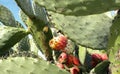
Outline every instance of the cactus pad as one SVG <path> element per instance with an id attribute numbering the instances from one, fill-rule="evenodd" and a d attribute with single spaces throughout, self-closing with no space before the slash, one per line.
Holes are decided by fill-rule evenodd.
<path id="1" fill-rule="evenodd" d="M 61 13 L 65 15 L 85 15 L 96 14 L 101 13 L 112 10 L 119 9 L 120 7 L 120 1 L 116 0 L 112 1 L 114 0 L 74 0 L 76 1 L 72 0 L 34 0 L 37 2 L 42 6 L 45 6 L 46 8 L 47 9 L 54 12 Z"/>
<path id="2" fill-rule="evenodd" d="M 1 67 L 0 73 L 3 74 L 52 74 L 50 73 L 55 74 L 69 74 L 67 71 L 61 70 L 56 66 L 52 64 L 50 64 L 50 63 L 36 58 L 35 60 L 35 58 L 25 57 L 17 57 L 13 58 L 9 58 L 1 60 L 0 61 L 0 66 L 1 64 L 0 69 Z"/>
<path id="3" fill-rule="evenodd" d="M 47 16 L 44 8 L 43 8 L 39 6 L 35 3 L 33 3 L 34 17 L 35 18 L 33 18 L 26 13 L 26 15 L 24 14 L 25 12 L 25 8 L 24 10 L 23 8 L 24 13 L 22 13 L 21 14 L 22 19 L 27 25 L 30 30 L 31 33 L 34 39 L 36 44 L 41 51 L 43 53 L 44 53 L 48 61 L 49 60 L 53 59 L 52 56 L 52 51 L 49 45 L 49 41 L 52 37 L 52 33 L 49 27 L 49 25 L 48 20 L 46 16 Z M 22 3 L 21 5 L 18 1 L 19 6 L 22 5 Z M 24 17 L 25 15 L 25 19 Z M 21 8 L 22 10 L 22 7 Z"/>
<path id="4" fill-rule="evenodd" d="M 27 36 L 21 40 L 18 44 L 18 48 L 17 46 L 18 50 L 23 51 L 29 51 L 30 49 L 30 41 L 29 43 L 30 40 L 28 36 Z"/>
<path id="5" fill-rule="evenodd" d="M 112 74 L 120 74 L 120 61 L 119 60 L 115 60 L 117 61 L 110 64 L 110 70 Z M 120 59 L 120 58 L 119 57 L 119 59 Z"/>
<path id="6" fill-rule="evenodd" d="M 34 13 L 32 9 L 32 7 L 31 0 L 15 0 L 16 2 L 25 13 L 26 14 L 30 17 L 34 17 Z"/>
<path id="7" fill-rule="evenodd" d="M 15 27 L 16 25 L 15 24 L 15 20 L 11 12 L 9 11 L 11 10 L 9 10 L 5 7 L 1 5 L 0 6 L 0 23 L 1 21 L 4 25 L 8 26 L 12 26 Z"/>
<path id="8" fill-rule="evenodd" d="M 113 26 L 112 24 L 110 31 L 111 29 L 111 32 L 109 40 L 108 48 L 110 53 L 109 54 L 109 59 L 111 63 L 110 65 L 110 69 L 112 74 L 114 73 L 115 74 L 120 74 L 120 21 L 119 23 L 120 19 L 120 15 L 118 14 L 115 18 L 113 22 Z"/>
<path id="9" fill-rule="evenodd" d="M 87 48 L 80 46 L 79 47 L 79 58 L 82 65 L 84 65 L 85 60 L 87 52 Z"/>
<path id="10" fill-rule="evenodd" d="M 96 67 L 91 70 L 90 74 L 107 74 L 108 69 L 110 62 L 106 60 L 107 61 L 104 61 L 98 64 Z"/>
<path id="11" fill-rule="evenodd" d="M 9 49 L 19 41 L 28 34 L 26 31 L 26 30 L 19 28 L 9 27 L 5 26 L 1 26 L 0 29 L 0 54 L 4 53 L 4 52 L 9 50 L 7 49 Z"/>
<path id="12" fill-rule="evenodd" d="M 95 15 L 81 16 L 78 17 L 74 16 L 64 16 L 64 15 L 52 12 L 49 12 L 49 13 L 51 16 L 51 22 L 56 25 L 54 26 L 59 29 L 65 33 L 65 35 L 66 33 L 68 37 L 77 43 L 84 46 L 93 48 L 102 49 L 106 48 L 108 40 L 109 29 L 112 24 L 112 19 L 110 18 L 106 15 L 104 13 Z"/>

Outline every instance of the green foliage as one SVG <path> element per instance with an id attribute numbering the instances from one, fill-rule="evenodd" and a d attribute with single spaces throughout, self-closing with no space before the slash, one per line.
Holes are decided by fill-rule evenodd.
<path id="1" fill-rule="evenodd" d="M 18 50 L 23 51 L 29 51 L 30 49 L 30 41 L 29 43 L 30 40 L 28 36 L 27 36 L 21 40 L 18 44 L 18 48 L 17 46 Z"/>
<path id="2" fill-rule="evenodd" d="M 41 52 L 45 54 L 45 55 L 48 60 L 52 59 L 52 51 L 50 47 L 49 46 L 49 41 L 52 37 L 52 34 L 49 28 L 48 27 L 48 31 L 46 32 L 43 31 L 43 29 L 45 26 L 46 25 L 41 23 L 41 22 L 38 21 L 40 20 L 36 20 L 32 19 L 33 20 L 28 19 L 28 27 L 30 27 L 31 31 L 31 33 L 38 47 L 41 51 Z M 41 24 L 40 26 L 40 22 Z"/>
<path id="3" fill-rule="evenodd" d="M 111 27 L 111 34 L 110 34 L 108 47 L 109 51 L 109 59 L 111 63 L 110 67 L 112 74 L 114 73 L 115 74 L 119 74 L 120 72 L 120 65 L 119 67 L 120 63 L 120 59 L 119 61 L 120 57 L 120 21 L 119 23 L 120 19 L 120 14 L 118 14 L 115 18 L 113 22 L 113 25 Z"/>
<path id="4" fill-rule="evenodd" d="M 39 3 L 33 2 L 33 7 L 35 18 L 40 20 L 41 21 L 45 22 L 43 23 L 49 25 L 47 18 L 47 15 L 44 7 L 42 7 L 39 5 L 37 4 Z"/>
<path id="5" fill-rule="evenodd" d="M 16 26 L 16 22 L 11 12 L 9 11 L 11 10 L 9 10 L 5 7 L 2 5 L 0 5 L 0 23 L 1 21 L 4 25 L 9 26 L 15 27 Z"/>
<path id="6" fill-rule="evenodd" d="M 57 74 L 69 74 L 67 71 L 61 70 L 56 66 L 48 62 L 41 60 L 37 58 L 27 57 L 17 57 L 13 58 L 11 57 L 6 59 L 0 60 L 1 61 L 0 64 L 1 65 L 0 68 L 1 68 L 0 73 L 3 74 L 43 74 L 41 73 L 46 74 L 52 73 Z"/>
<path id="7" fill-rule="evenodd" d="M 20 16 L 20 17 L 26 26 L 28 25 L 26 25 L 27 23 L 27 19 L 29 18 L 21 9 L 19 14 Z"/>
<path id="8" fill-rule="evenodd" d="M 48 21 L 46 17 L 47 17 L 45 12 L 45 9 L 44 8 L 38 5 L 38 3 L 34 2 L 31 3 L 31 1 L 30 0 L 23 0 L 22 2 L 21 0 L 15 0 L 17 3 L 21 8 L 22 9 L 21 14 L 20 14 L 22 18 L 23 21 L 25 21 L 28 16 L 29 18 L 33 18 L 34 20 L 35 18 L 41 21 L 41 22 L 43 21 L 44 23 L 43 24 L 45 23 L 46 24 L 47 23 L 48 24 Z M 33 4 L 33 7 L 32 7 Z M 24 11 L 22 12 L 22 11 Z M 25 12 L 23 13 L 23 12 Z M 27 5 L 27 6 L 26 6 Z M 27 10 L 26 10 L 27 9 Z M 24 13 L 25 13 L 25 14 Z"/>
<path id="9" fill-rule="evenodd" d="M 82 65 L 84 65 L 87 52 L 87 48 L 80 46 L 79 47 L 79 58 Z"/>
<path id="10" fill-rule="evenodd" d="M 109 63 L 110 65 L 110 62 L 106 60 L 107 61 L 104 61 L 100 63 L 94 68 L 91 70 L 90 74 L 107 74 Z"/>
<path id="11" fill-rule="evenodd" d="M 29 33 L 25 31 L 27 30 L 25 30 L 20 28 L 9 27 L 5 26 L 1 26 L 0 29 L 0 54 L 2 54 L 9 50 L 10 48 L 23 38 Z"/>
<path id="12" fill-rule="evenodd" d="M 119 41 L 120 31 L 119 27 L 120 29 L 120 24 L 119 26 L 120 22 L 119 23 L 120 19 L 120 15 L 119 14 L 114 18 L 113 23 L 110 29 L 109 41 L 108 46 L 109 49 L 115 47 L 117 45 L 119 45 Z"/>
<path id="13" fill-rule="evenodd" d="M 29 40 L 30 44 L 30 52 L 31 50 L 34 54 L 38 55 L 39 48 L 37 47 L 33 38 L 32 38 Z"/>
<path id="14" fill-rule="evenodd" d="M 13 51 L 15 49 L 17 49 L 22 50 L 16 53 L 17 55 L 22 56 L 21 53 L 24 55 L 28 55 L 29 57 L 25 56 L 21 57 L 18 57 L 13 53 L 14 58 L 8 56 L 8 58 L 0 60 L 0 73 L 3 74 L 19 74 L 17 73 L 24 74 L 50 74 L 48 73 L 57 74 L 69 74 L 67 71 L 61 70 L 54 65 L 58 59 L 58 57 L 62 51 L 55 51 L 55 55 L 51 49 L 49 45 L 49 44 L 50 39 L 55 35 L 52 35 L 51 27 L 57 28 L 59 30 L 59 34 L 57 31 L 56 33 L 58 36 L 61 32 L 62 34 L 68 37 L 68 43 L 65 51 L 68 51 L 67 54 L 73 54 L 76 56 L 78 56 L 81 64 L 79 67 L 80 69 L 80 74 L 108 74 L 109 71 L 113 74 L 119 74 L 120 72 L 120 40 L 120 14 L 117 15 L 113 21 L 113 19 L 108 17 L 105 12 L 112 10 L 116 10 L 116 9 L 120 8 L 120 1 L 118 0 L 15 0 L 18 5 L 21 9 L 20 16 L 27 27 L 29 31 L 27 31 L 23 28 L 18 28 L 22 25 L 20 23 L 16 21 L 10 11 L 5 7 L 1 5 L 0 6 L 0 23 L 1 23 L 6 26 L 1 26 L 0 29 L 0 55 L 3 54 L 8 54 L 5 52 L 8 52 L 12 47 Z M 92 54 L 95 53 L 107 53 L 109 56 L 109 60 L 103 61 L 98 64 L 93 69 L 94 62 L 96 65 L 96 60 L 95 62 L 91 55 Z M 47 60 L 45 61 L 41 59 L 30 56 L 31 51 L 33 55 L 38 55 L 38 49 L 41 51 Z M 34 39 L 31 39 L 27 36 L 30 32 L 33 38 Z M 78 60 L 73 59 L 74 63 L 78 63 Z M 71 69 L 66 66 L 66 70 L 70 70 Z M 56 56 L 55 60 L 52 58 Z M 66 64 L 70 61 L 68 61 L 64 64 Z M 100 57 L 96 55 L 99 59 Z M 52 62 L 53 64 L 49 63 Z M 109 66 L 110 70 L 108 68 Z M 10 26 L 12 27 L 7 27 Z M 79 48 L 76 47 L 78 46 Z M 104 55 L 103 58 L 104 60 Z"/>
<path id="15" fill-rule="evenodd" d="M 110 70 L 112 74 L 120 74 L 120 68 L 119 64 L 120 66 L 120 61 L 118 60 L 116 60 L 116 61 L 110 64 Z"/>
<path id="16" fill-rule="evenodd" d="M 30 0 L 15 0 L 16 2 L 25 13 L 26 14 L 30 17 L 34 17 L 34 13 L 32 9 L 32 5 Z"/>
<path id="17" fill-rule="evenodd" d="M 56 25 L 55 26 L 55 27 L 62 31 L 71 39 L 77 43 L 86 47 L 94 48 L 99 49 L 103 49 L 107 48 L 108 38 L 110 26 L 112 25 L 112 19 L 110 18 L 106 15 L 104 13 L 95 15 L 81 16 L 65 16 L 61 14 L 50 12 L 49 13 L 51 18 L 51 22 Z"/>
<path id="18" fill-rule="evenodd" d="M 96 14 L 101 13 L 112 10 L 119 9 L 120 7 L 120 1 L 118 0 L 33 0 L 37 2 L 42 6 L 45 6 L 48 10 L 58 13 L 60 13 L 66 15 L 74 15 L 72 16 L 78 15 L 76 16 L 85 15 Z"/>
<path id="19" fill-rule="evenodd" d="M 34 3 L 33 8 L 34 9 L 30 9 L 31 11 L 34 10 L 34 14 L 31 14 L 34 16 L 29 15 L 29 10 L 28 12 L 23 4 L 22 6 L 21 0 L 16 0 L 16 1 L 21 8 L 22 10 L 27 16 L 28 17 L 26 23 L 28 27 L 30 30 L 31 34 L 32 34 L 34 39 L 36 43 L 36 44 L 41 51 L 43 53 L 44 53 L 47 59 L 47 60 L 51 60 L 52 58 L 52 51 L 50 47 L 49 46 L 49 41 L 52 37 L 52 34 L 50 28 L 48 27 L 49 25 L 48 21 L 47 23 L 48 20 L 47 19 L 45 10 L 41 7 L 38 7 L 36 3 Z M 27 1 L 24 2 L 27 3 Z M 39 8 L 40 11 L 38 11 Z M 24 18 L 23 19 L 24 21 Z"/>

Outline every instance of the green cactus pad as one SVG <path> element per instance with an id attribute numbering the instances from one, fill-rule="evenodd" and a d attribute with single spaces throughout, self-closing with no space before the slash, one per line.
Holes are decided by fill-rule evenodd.
<path id="1" fill-rule="evenodd" d="M 28 36 L 27 36 L 21 40 L 18 44 L 18 48 L 17 46 L 18 50 L 23 51 L 29 51 L 30 49 L 30 44 L 29 40 L 30 40 Z"/>
<path id="2" fill-rule="evenodd" d="M 110 62 L 107 60 L 104 61 L 100 63 L 94 68 L 91 70 L 90 74 L 107 74 L 107 72 Z"/>
<path id="3" fill-rule="evenodd" d="M 119 23 L 120 19 L 120 15 L 117 15 L 114 19 L 112 23 L 113 23 L 110 29 L 109 43 L 108 46 L 110 48 L 114 47 L 116 45 L 118 44 L 116 43 L 120 42 L 116 39 L 119 39 L 120 33 L 120 24 L 119 26 L 120 22 Z"/>
<path id="4" fill-rule="evenodd" d="M 117 15 L 114 20 L 113 23 L 113 24 L 110 29 L 110 33 L 109 40 L 108 48 L 110 53 L 109 55 L 111 63 L 112 62 L 114 62 L 117 54 L 119 55 L 120 45 L 120 21 L 119 23 L 120 19 L 120 15 Z"/>
<path id="5" fill-rule="evenodd" d="M 13 16 L 11 12 L 9 11 L 11 10 L 9 10 L 5 7 L 1 5 L 0 6 L 0 23 L 1 21 L 4 25 L 8 26 L 12 26 L 15 27 L 16 26 L 14 17 Z"/>
<path id="6" fill-rule="evenodd" d="M 26 31 L 26 30 L 19 28 L 9 27 L 5 26 L 1 26 L 0 29 L 0 54 L 4 53 L 5 52 L 9 50 L 7 49 L 9 49 L 19 41 L 28 34 Z"/>
<path id="7" fill-rule="evenodd" d="M 34 13 L 32 9 L 32 7 L 31 0 L 15 0 L 16 2 L 25 13 L 26 14 L 30 17 L 34 17 Z"/>
<path id="8" fill-rule="evenodd" d="M 85 47 L 79 46 L 79 58 L 82 65 L 84 65 L 85 60 L 87 51 L 87 48 Z"/>
<path id="9" fill-rule="evenodd" d="M 16 58 L 11 58 L 0 60 L 0 65 L 1 71 L 0 69 L 0 74 L 68 74 L 70 73 L 64 70 L 59 69 L 58 67 L 50 63 L 36 58 L 26 57 L 14 57 Z"/>
<path id="10" fill-rule="evenodd" d="M 20 16 L 20 17 L 27 27 L 27 23 L 26 23 L 28 18 L 29 18 L 21 9 L 19 14 Z"/>
<path id="11" fill-rule="evenodd" d="M 95 15 L 81 16 L 78 17 L 74 16 L 64 16 L 64 15 L 52 12 L 49 12 L 49 13 L 51 16 L 51 22 L 56 25 L 54 26 L 59 29 L 65 33 L 65 35 L 66 33 L 68 37 L 77 43 L 84 46 L 98 49 L 102 49 L 106 48 L 108 40 L 109 29 L 112 24 L 112 19 L 108 17 L 105 13 Z"/>
<path id="12" fill-rule="evenodd" d="M 45 8 L 41 7 L 38 3 L 34 2 L 33 3 L 33 8 L 35 17 L 40 20 L 44 21 L 45 24 L 48 24 L 48 21 L 46 17 L 47 17 L 46 13 Z"/>
<path id="13" fill-rule="evenodd" d="M 86 15 L 95 14 L 102 13 L 107 11 L 119 9 L 120 7 L 120 1 L 118 0 L 33 0 L 37 2 L 42 6 L 45 6 L 46 8 L 47 9 L 54 12 L 61 13 L 65 15 Z"/>
<path id="14" fill-rule="evenodd" d="M 115 62 L 116 60 L 120 60 L 120 34 L 115 41 L 116 41 L 115 44 L 115 46 L 110 48 L 109 51 L 109 59 L 111 62 Z"/>
<path id="15" fill-rule="evenodd" d="M 44 53 L 47 59 L 48 60 L 49 60 L 53 59 L 52 55 L 52 51 L 49 45 L 49 40 L 52 39 L 52 33 L 50 27 L 49 29 L 49 25 L 48 18 L 45 16 L 47 16 L 44 8 L 43 8 L 39 6 L 38 6 L 35 2 L 33 6 L 34 14 L 35 14 L 34 18 L 29 17 L 31 16 L 25 16 L 28 14 L 25 15 L 22 11 L 21 14 L 22 20 L 27 24 L 28 28 L 29 28 L 32 35 L 38 48 L 40 49 L 42 53 Z M 41 11 L 38 11 L 39 10 Z"/>
<path id="16" fill-rule="evenodd" d="M 111 52 L 109 54 L 109 59 L 111 63 L 110 67 L 110 71 L 111 69 L 112 74 L 120 74 L 120 15 L 117 15 L 114 20 L 113 22 L 113 26 L 112 24 L 110 31 L 111 29 L 110 33 L 111 32 L 109 40 L 108 48 L 109 50 L 107 51 Z"/>
<path id="17" fill-rule="evenodd" d="M 120 39 L 120 33 L 118 38 L 117 36 L 116 43 L 116 45 L 112 48 L 110 50 L 109 59 L 112 63 L 111 62 L 110 68 L 111 72 L 115 74 L 119 74 L 120 72 L 120 59 L 119 61 L 120 57 L 120 44 L 119 46 L 120 42 L 119 43 Z"/>
<path id="18" fill-rule="evenodd" d="M 116 60 L 116 61 L 110 64 L 110 68 L 111 74 L 120 74 L 120 61 L 118 60 Z M 120 59 L 120 58 L 119 57 L 119 59 Z"/>
<path id="19" fill-rule="evenodd" d="M 46 10 L 37 3 L 32 1 L 32 2 L 29 0 L 22 0 L 24 1 L 19 0 L 15 0 L 18 5 L 19 5 L 23 12 L 21 12 L 21 13 L 25 12 L 23 13 L 26 13 L 20 16 L 25 16 L 21 18 L 25 20 L 27 17 L 28 16 L 30 18 L 36 19 L 35 18 L 39 20 L 44 22 L 46 24 L 47 23 L 48 25 L 48 21 L 46 17 L 47 17 L 45 11 Z M 27 6 L 26 7 L 26 5 L 27 5 Z M 32 8 L 32 6 L 33 6 L 33 7 Z M 26 9 L 27 9 L 27 10 L 26 11 Z M 26 17 L 26 15 L 27 15 L 27 16 Z"/>

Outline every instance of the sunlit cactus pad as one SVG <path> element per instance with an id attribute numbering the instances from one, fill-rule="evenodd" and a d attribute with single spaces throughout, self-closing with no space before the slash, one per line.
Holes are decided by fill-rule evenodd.
<path id="1" fill-rule="evenodd" d="M 3 53 L 9 49 L 19 41 L 28 34 L 26 30 L 21 28 L 10 27 L 6 26 L 1 26 L 0 29 L 0 54 Z"/>
<path id="2" fill-rule="evenodd" d="M 34 58 L 28 57 L 30 58 L 26 57 L 13 57 L 15 58 L 11 58 L 0 60 L 0 70 L 1 68 L 0 73 L 3 74 L 70 74 L 66 71 L 61 70 L 58 68 L 56 68 L 58 67 L 54 65 L 49 63 L 49 62 L 44 61 L 36 58 Z"/>
<path id="3" fill-rule="evenodd" d="M 108 11 L 113 10 L 120 8 L 120 1 L 116 0 L 112 1 L 114 0 L 35 0 L 33 1 L 37 2 L 42 6 L 43 6 L 47 7 L 45 8 L 54 12 L 60 13 L 66 15 L 78 15 L 76 16 L 83 15 L 96 14 Z"/>
<path id="4" fill-rule="evenodd" d="M 77 16 L 64 16 L 64 15 L 52 12 L 49 12 L 51 18 L 51 22 L 56 25 L 54 26 L 59 29 L 65 33 L 65 35 L 66 33 L 68 37 L 77 43 L 87 47 L 95 48 L 99 49 L 103 49 L 107 47 L 108 38 L 110 27 L 112 24 L 112 19 L 110 18 L 105 14 L 104 13 L 95 15 L 81 16 L 75 17 Z"/>

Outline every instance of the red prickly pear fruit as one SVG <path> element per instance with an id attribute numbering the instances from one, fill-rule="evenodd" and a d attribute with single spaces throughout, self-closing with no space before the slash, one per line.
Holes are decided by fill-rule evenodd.
<path id="1" fill-rule="evenodd" d="M 65 63 L 67 60 L 68 56 L 69 55 L 64 52 L 62 52 L 58 58 L 58 62 L 61 63 Z"/>
<path id="2" fill-rule="evenodd" d="M 68 55 L 68 58 L 66 64 L 68 66 L 75 65 L 76 66 L 80 66 L 80 62 L 78 58 L 72 55 Z"/>
<path id="3" fill-rule="evenodd" d="M 98 63 L 94 61 L 91 61 L 91 64 L 92 68 L 96 66 Z"/>
<path id="4" fill-rule="evenodd" d="M 80 71 L 78 67 L 77 66 L 73 66 L 75 67 L 70 68 L 70 73 L 73 74 L 79 74 Z"/>
<path id="5" fill-rule="evenodd" d="M 66 63 L 65 63 L 67 67 L 71 67 L 73 64 L 73 59 L 72 55 L 68 55 L 68 57 Z"/>
<path id="6" fill-rule="evenodd" d="M 95 53 L 91 55 L 92 59 L 91 63 L 92 67 L 96 67 L 95 66 L 102 61 L 107 60 L 108 60 L 107 54 L 101 54 Z"/>
<path id="7" fill-rule="evenodd" d="M 80 66 L 80 62 L 78 58 L 74 56 L 73 57 L 73 64 L 77 66 Z"/>
<path id="8" fill-rule="evenodd" d="M 108 60 L 108 58 L 107 54 L 101 54 L 101 57 L 102 61 L 107 60 Z"/>
<path id="9" fill-rule="evenodd" d="M 100 62 L 102 58 L 101 58 L 100 54 L 96 53 L 95 53 L 91 55 L 93 61 L 98 62 Z"/>
<path id="10" fill-rule="evenodd" d="M 61 69 L 65 69 L 64 65 L 60 63 L 55 64 Z"/>
<path id="11" fill-rule="evenodd" d="M 92 56 L 92 60 L 97 61 L 101 61 L 108 60 L 107 54 L 99 54 L 95 53 L 90 56 Z"/>
<path id="12" fill-rule="evenodd" d="M 55 37 L 49 41 L 49 44 L 52 49 L 57 50 L 64 50 L 64 49 L 66 46 L 68 41 L 67 37 L 63 36 L 65 35 L 61 35 L 57 37 Z"/>

